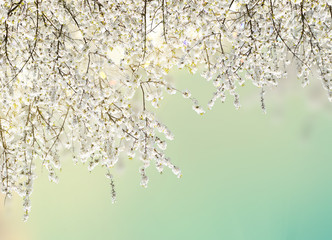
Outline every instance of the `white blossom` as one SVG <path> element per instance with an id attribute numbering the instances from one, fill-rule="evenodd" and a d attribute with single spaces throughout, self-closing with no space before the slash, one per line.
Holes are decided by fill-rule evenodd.
<path id="1" fill-rule="evenodd" d="M 36 176 L 36 165 L 42 165 L 48 172 L 50 181 L 59 182 L 58 171 L 62 168 L 59 152 L 66 149 L 72 153 L 74 163 L 87 163 L 89 172 L 98 166 L 105 168 L 111 183 L 111 196 L 114 203 L 116 197 L 113 179 L 109 173 L 124 155 L 131 159 L 141 159 L 143 166 L 140 171 L 142 186 L 147 187 L 148 177 L 145 171 L 153 162 L 160 173 L 166 165 L 176 176 L 181 177 L 181 170 L 174 166 L 165 155 L 167 141 L 175 137 L 152 113 L 151 106 L 158 108 L 165 94 L 180 94 L 192 103 L 192 108 L 201 116 L 206 112 L 188 90 L 177 89 L 167 77 L 170 70 L 175 67 L 187 69 L 190 73 L 200 72 L 207 81 L 211 81 L 216 90 L 208 104 L 208 109 L 212 108 L 217 100 L 226 101 L 226 96 L 230 95 L 236 108 L 240 108 L 240 97 L 236 89 L 250 82 L 261 89 L 261 107 L 265 113 L 264 89 L 269 86 L 276 86 L 287 75 L 286 66 L 295 66 L 302 86 L 306 86 L 314 74 L 319 77 L 330 101 L 332 101 L 332 4 L 331 0 L 314 1 L 304 0 L 249 1 L 245 0 L 207 0 L 189 1 L 167 0 L 91 0 L 83 1 L 61 0 L 1 0 L 0 6 L 0 153 L 1 190 L 9 199 L 14 191 L 23 197 L 24 219 L 28 217 L 31 208 L 30 201 L 33 180 Z"/>

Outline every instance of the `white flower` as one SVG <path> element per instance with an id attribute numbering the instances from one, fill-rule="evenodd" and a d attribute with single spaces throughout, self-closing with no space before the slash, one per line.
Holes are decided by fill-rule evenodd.
<path id="1" fill-rule="evenodd" d="M 58 182 L 57 172 L 61 167 L 59 153 L 65 148 L 72 153 L 74 162 L 87 163 L 89 172 L 99 165 L 107 169 L 117 165 L 122 155 L 132 158 L 144 159 L 141 174 L 141 185 L 146 187 L 149 182 L 144 170 L 154 162 L 158 172 L 162 172 L 164 166 L 169 166 L 178 177 L 182 174 L 165 155 L 168 140 L 173 140 L 174 136 L 151 112 L 151 106 L 158 108 L 164 97 L 164 93 L 174 94 L 178 92 L 191 101 L 193 110 L 202 116 L 205 112 L 189 90 L 179 91 L 167 75 L 175 67 L 187 69 L 190 73 L 201 72 L 202 77 L 208 81 L 213 79 L 212 84 L 216 89 L 208 105 L 209 110 L 219 98 L 223 103 L 229 93 L 234 99 L 234 106 L 239 109 L 240 103 L 237 87 L 252 82 L 256 87 L 277 86 L 281 79 L 286 77 L 287 66 L 294 66 L 302 85 L 308 85 L 311 74 L 319 77 L 330 101 L 332 101 L 332 87 L 331 0 L 315 1 L 287 0 L 258 2 L 246 0 L 228 1 L 173 1 L 171 5 L 167 4 L 167 12 L 163 11 L 163 1 L 118 1 L 117 6 L 110 7 L 108 1 L 96 1 L 97 9 L 74 0 L 56 1 L 17 1 L 1 0 L 0 5 L 0 92 L 0 129 L 2 133 L 0 151 L 7 152 L 5 164 L 0 164 L 1 178 L 9 180 L 0 182 L 2 192 L 9 197 L 14 191 L 24 198 L 25 219 L 30 211 L 29 197 L 32 191 L 32 180 L 36 177 L 35 168 L 40 163 L 48 172 L 50 181 Z M 111 182 L 113 203 L 116 196 L 112 177 L 107 175 Z M 262 110 L 266 109 L 262 90 L 261 95 Z"/>

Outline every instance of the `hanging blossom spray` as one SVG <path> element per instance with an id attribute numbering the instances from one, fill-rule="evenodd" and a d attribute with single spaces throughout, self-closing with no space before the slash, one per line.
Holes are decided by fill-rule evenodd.
<path id="1" fill-rule="evenodd" d="M 114 179 L 110 171 L 122 156 L 139 159 L 143 164 L 139 170 L 142 186 L 146 187 L 148 183 L 147 169 L 152 163 L 160 173 L 167 167 L 177 176 L 181 177 L 181 171 L 165 154 L 166 140 L 172 140 L 173 136 L 169 129 L 157 119 L 150 106 L 157 108 L 165 93 L 178 94 L 192 102 L 193 109 L 202 116 L 204 111 L 195 98 L 191 96 L 190 91 L 177 89 L 166 77 L 171 68 L 176 67 L 194 73 L 200 68 L 205 79 L 211 81 L 216 90 L 208 104 L 210 110 L 217 100 L 225 101 L 227 93 L 232 97 L 236 108 L 240 108 L 240 97 L 236 89 L 247 81 L 261 88 L 260 100 L 263 111 L 265 111 L 264 96 L 266 86 L 277 86 L 281 79 L 286 78 L 286 66 L 293 62 L 304 87 L 309 83 L 310 75 L 317 72 L 331 102 L 332 99 L 332 46 L 331 41 L 332 19 L 332 0 L 313 1 L 305 0 L 199 0 L 193 1 L 171 0 L 86 0 L 82 1 L 64 0 L 1 0 L 0 6 L 0 161 L 1 191 L 10 199 L 14 191 L 22 197 L 26 220 L 31 209 L 30 198 L 36 173 L 36 166 L 41 165 L 47 170 L 50 181 L 58 182 L 57 173 L 61 167 L 60 149 L 66 149 L 71 152 L 74 162 L 86 163 L 90 172 L 97 166 L 103 167 L 110 182 L 112 201 L 115 201 Z"/>

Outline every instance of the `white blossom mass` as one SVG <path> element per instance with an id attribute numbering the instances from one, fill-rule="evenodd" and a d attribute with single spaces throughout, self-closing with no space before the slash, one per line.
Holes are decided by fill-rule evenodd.
<path id="1" fill-rule="evenodd" d="M 179 90 L 165 77 L 172 68 L 186 69 L 192 73 L 202 69 L 202 76 L 213 84 L 216 90 L 207 106 L 210 110 L 217 100 L 225 101 L 227 95 L 233 99 L 235 107 L 241 107 L 237 88 L 248 81 L 261 89 L 261 107 L 265 111 L 264 88 L 277 85 L 287 74 L 286 67 L 292 63 L 297 69 L 298 76 L 304 87 L 314 75 L 327 91 L 327 97 L 332 102 L 332 0 L 128 0 L 0 0 L 0 154 L 1 190 L 8 200 L 15 191 L 23 198 L 24 213 L 27 220 L 31 207 L 30 200 L 37 166 L 45 167 L 51 181 L 58 182 L 57 173 L 61 167 L 60 150 L 65 149 L 71 153 L 74 161 L 86 163 L 90 172 L 98 165 L 104 168 L 111 185 L 111 198 L 115 201 L 115 191 L 111 169 L 121 157 L 137 158 L 143 163 L 140 169 L 142 187 L 146 187 L 148 182 L 146 170 L 152 162 L 160 173 L 166 166 L 179 178 L 182 173 L 165 154 L 166 140 L 172 140 L 173 136 L 169 129 L 157 119 L 150 106 L 157 107 L 165 94 L 180 94 L 192 102 L 193 109 L 203 116 L 204 110 L 188 90 Z"/>

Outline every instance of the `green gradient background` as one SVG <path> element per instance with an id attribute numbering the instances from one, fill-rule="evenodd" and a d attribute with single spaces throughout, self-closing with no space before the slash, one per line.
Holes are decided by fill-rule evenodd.
<path id="1" fill-rule="evenodd" d="M 240 89 L 242 108 L 236 111 L 229 96 L 225 104 L 218 102 L 212 112 L 208 111 L 205 116 L 198 116 L 191 108 L 191 103 L 179 95 L 167 96 L 158 112 L 159 116 L 175 135 L 175 140 L 168 143 L 168 153 L 174 163 L 183 170 L 183 178 L 177 179 L 167 168 L 161 176 L 152 166 L 148 171 L 150 181 L 147 190 L 139 186 L 140 178 L 138 171 L 140 164 L 137 160 L 125 160 L 115 177 L 117 204 L 111 204 L 109 183 L 104 176 L 104 170 L 100 168 L 90 174 L 84 166 L 74 166 L 68 159 L 64 165 L 58 185 L 48 182 L 45 170 L 36 181 L 32 199 L 32 211 L 30 219 L 26 226 L 32 240 L 100 240 L 104 239 L 129 240 L 171 239 L 280 240 L 332 239 L 332 176 L 331 141 L 332 137 L 331 104 L 328 109 L 309 110 L 310 103 L 306 91 L 298 87 L 294 91 L 293 97 L 278 95 L 285 100 L 277 103 L 266 94 L 267 115 L 263 114 L 260 108 L 259 88 L 250 87 Z M 204 105 L 211 96 L 213 88 L 201 78 L 178 72 L 175 76 L 179 90 L 189 86 L 194 96 L 199 96 Z M 253 104 L 246 104 L 246 100 L 254 96 Z"/>

